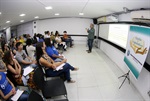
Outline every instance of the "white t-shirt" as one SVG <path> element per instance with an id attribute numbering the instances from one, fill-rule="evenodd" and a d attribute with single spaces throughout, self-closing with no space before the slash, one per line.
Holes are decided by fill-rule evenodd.
<path id="1" fill-rule="evenodd" d="M 31 46 L 26 46 L 26 49 L 29 57 L 33 60 L 35 60 L 34 54 L 35 56 L 35 50 L 36 50 L 34 46 L 30 45 Z"/>
<path id="2" fill-rule="evenodd" d="M 60 37 L 56 37 L 55 40 L 61 42 L 61 38 Z"/>

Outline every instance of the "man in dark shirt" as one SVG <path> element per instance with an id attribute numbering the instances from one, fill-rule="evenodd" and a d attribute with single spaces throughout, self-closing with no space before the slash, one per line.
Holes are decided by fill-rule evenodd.
<path id="1" fill-rule="evenodd" d="M 93 52 L 92 51 L 93 43 L 95 31 L 94 26 L 94 24 L 90 24 L 90 29 L 88 29 L 86 28 L 88 35 L 88 44 L 89 50 L 86 51 L 89 53 Z"/>

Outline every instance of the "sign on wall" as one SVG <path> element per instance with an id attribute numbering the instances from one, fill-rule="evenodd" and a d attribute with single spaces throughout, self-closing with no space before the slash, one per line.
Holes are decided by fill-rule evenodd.
<path id="1" fill-rule="evenodd" d="M 128 36 L 128 40 L 127 44 L 126 51 L 124 59 L 125 62 L 131 71 L 134 76 L 135 76 L 136 80 L 139 76 L 144 64 L 149 50 L 150 44 L 150 28 L 146 27 L 138 26 L 130 26 L 130 28 Z"/>

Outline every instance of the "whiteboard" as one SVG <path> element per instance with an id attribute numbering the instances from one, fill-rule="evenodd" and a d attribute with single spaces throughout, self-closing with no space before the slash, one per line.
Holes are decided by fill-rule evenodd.
<path id="1" fill-rule="evenodd" d="M 93 23 L 93 20 L 92 19 L 80 18 L 57 18 L 53 19 L 49 19 L 41 20 L 37 21 L 37 33 L 45 34 L 43 33 L 46 31 L 51 31 L 49 32 L 53 31 L 55 34 L 55 31 L 59 31 L 60 34 L 63 34 L 63 31 L 67 31 L 67 32 L 70 36 L 71 34 L 74 35 L 87 35 L 87 33 L 85 29 L 85 28 L 89 28 L 91 23 Z"/>

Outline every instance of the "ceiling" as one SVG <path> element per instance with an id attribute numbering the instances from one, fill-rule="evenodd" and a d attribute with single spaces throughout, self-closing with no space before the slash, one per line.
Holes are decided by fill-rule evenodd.
<path id="1" fill-rule="evenodd" d="M 0 30 L 7 27 L 16 25 L 21 24 L 20 20 L 24 20 L 24 23 L 29 21 L 36 20 L 34 17 L 39 15 L 39 19 L 64 17 L 77 17 L 96 18 L 105 15 L 117 12 L 119 12 L 123 11 L 123 7 L 128 7 L 126 8 L 133 10 L 131 9 L 148 8 L 150 7 L 150 0 L 0 0 L 0 12 L 3 14 L 0 14 Z M 45 6 L 50 6 L 54 8 L 50 10 L 45 10 Z M 20 17 L 19 15 L 24 13 L 27 16 Z M 60 14 L 59 16 L 55 16 L 55 13 L 59 13 Z M 83 15 L 79 15 L 82 11 L 85 14 Z M 6 21 L 10 21 L 10 23 L 6 23 Z"/>

